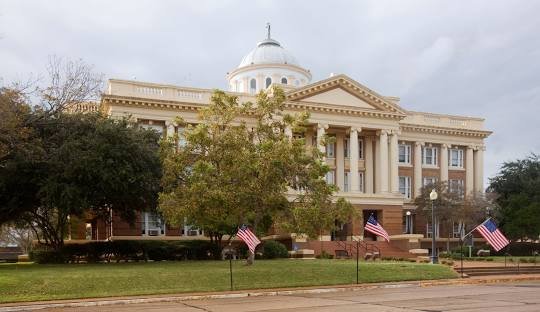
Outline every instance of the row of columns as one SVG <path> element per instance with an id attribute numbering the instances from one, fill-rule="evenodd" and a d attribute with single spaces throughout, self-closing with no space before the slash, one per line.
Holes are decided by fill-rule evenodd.
<path id="1" fill-rule="evenodd" d="M 395 193 L 399 193 L 398 162 L 398 131 L 381 130 L 377 132 L 378 140 L 376 140 L 375 155 L 373 149 L 373 136 L 365 136 L 364 153 L 364 162 L 365 166 L 364 177 L 365 182 L 364 187 L 364 193 L 386 193 L 390 192 Z M 359 148 L 358 141 L 362 128 L 358 127 L 351 127 L 349 133 L 350 155 L 349 154 L 350 192 L 360 192 L 360 179 L 358 163 L 359 159 Z M 345 161 L 343 152 L 344 148 L 344 141 L 342 135 L 340 134 L 336 136 L 337 140 L 336 145 L 336 183 L 340 189 L 344 189 Z M 318 124 L 317 129 L 317 137 L 318 149 L 322 154 L 326 154 L 326 147 L 322 141 L 328 128 L 327 124 Z"/>
<path id="2" fill-rule="evenodd" d="M 471 145 L 466 147 L 464 156 L 465 170 L 465 190 L 466 194 L 474 192 L 484 192 L 483 171 L 483 151 L 486 149 L 482 146 L 473 146 Z M 415 197 L 419 194 L 420 190 L 423 185 L 422 166 L 422 147 L 425 145 L 424 142 L 415 142 L 414 147 L 414 174 L 414 183 Z M 440 149 L 440 181 L 449 181 L 449 169 L 448 165 L 449 161 L 448 157 L 450 145 L 446 144 L 441 144 Z"/>

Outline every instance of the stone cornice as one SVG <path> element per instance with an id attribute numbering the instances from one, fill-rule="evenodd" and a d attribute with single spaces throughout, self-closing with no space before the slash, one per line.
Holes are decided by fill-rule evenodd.
<path id="1" fill-rule="evenodd" d="M 151 108 L 160 109 L 174 110 L 181 111 L 197 111 L 203 108 L 207 105 L 176 101 L 164 100 L 155 100 L 144 98 L 131 97 L 111 95 L 102 95 L 102 107 L 106 107 L 111 104 L 123 106 L 147 107 Z"/>
<path id="2" fill-rule="evenodd" d="M 290 101 L 285 104 L 286 108 L 293 110 L 304 110 L 316 112 L 320 112 L 338 114 L 343 115 L 360 116 L 378 118 L 397 120 L 401 120 L 403 116 L 399 114 L 385 111 L 373 110 L 367 110 L 359 109 L 352 107 L 341 106 L 326 104 L 310 103 L 298 101 Z"/>
<path id="3" fill-rule="evenodd" d="M 493 132 L 482 130 L 476 130 L 457 128 L 453 128 L 432 126 L 412 124 L 400 123 L 400 130 L 402 131 L 421 132 L 426 133 L 458 136 L 477 137 L 482 138 L 486 138 Z"/>

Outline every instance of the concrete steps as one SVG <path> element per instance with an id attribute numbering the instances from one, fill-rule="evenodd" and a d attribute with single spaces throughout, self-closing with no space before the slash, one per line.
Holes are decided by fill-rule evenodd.
<path id="1" fill-rule="evenodd" d="M 540 266 L 519 266 L 509 266 L 505 267 L 503 266 L 497 267 L 499 266 L 473 267 L 463 267 L 463 274 L 470 276 L 476 276 L 499 275 L 527 274 L 540 274 Z M 462 273 L 460 266 L 455 267 L 456 272 Z"/>

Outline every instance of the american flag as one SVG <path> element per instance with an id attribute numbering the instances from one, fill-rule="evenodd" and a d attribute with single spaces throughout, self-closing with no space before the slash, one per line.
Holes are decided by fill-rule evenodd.
<path id="1" fill-rule="evenodd" d="M 257 245 L 261 243 L 260 241 L 254 234 L 246 225 L 242 225 L 238 230 L 237 235 L 239 237 L 246 243 L 251 253 L 255 254 L 255 249 Z"/>
<path id="2" fill-rule="evenodd" d="M 375 216 L 371 215 L 368 220 L 365 226 L 365 230 L 382 237 L 388 242 L 389 242 L 389 236 L 387 232 L 384 229 L 377 221 L 374 217 Z"/>
<path id="3" fill-rule="evenodd" d="M 500 250 L 510 243 L 510 242 L 502 233 L 491 219 L 488 219 L 475 228 L 489 243 L 496 251 Z"/>

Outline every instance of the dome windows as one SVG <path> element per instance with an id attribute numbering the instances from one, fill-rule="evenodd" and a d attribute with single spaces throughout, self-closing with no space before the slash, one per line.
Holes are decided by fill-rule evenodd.
<path id="1" fill-rule="evenodd" d="M 286 85 L 288 82 L 287 78 L 286 77 L 282 77 L 281 80 L 281 84 L 282 84 Z"/>
<path id="2" fill-rule="evenodd" d="M 269 77 L 268 76 L 265 80 L 265 87 L 268 88 L 272 83 L 272 79 Z"/>
<path id="3" fill-rule="evenodd" d="M 255 93 L 256 92 L 257 84 L 256 79 L 252 78 L 250 81 L 250 91 L 251 93 Z"/>

